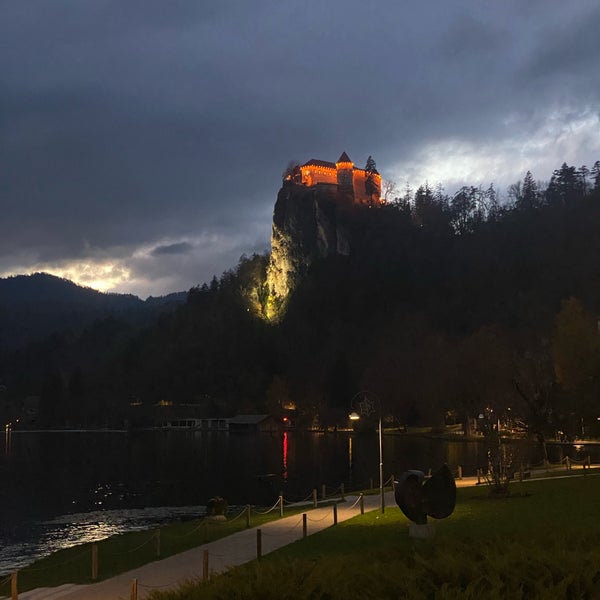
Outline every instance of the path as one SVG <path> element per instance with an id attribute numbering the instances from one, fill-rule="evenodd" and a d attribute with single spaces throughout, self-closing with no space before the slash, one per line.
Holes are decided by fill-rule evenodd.
<path id="1" fill-rule="evenodd" d="M 302 514 L 297 514 L 247 529 L 170 557 L 151 563 L 98 583 L 87 585 L 68 584 L 57 588 L 40 588 L 19 594 L 19 600 L 129 600 L 132 579 L 138 580 L 138 598 L 143 600 L 152 590 L 175 588 L 185 580 L 201 578 L 203 574 L 203 563 L 204 551 L 209 550 L 209 573 L 219 573 L 231 567 L 246 563 L 257 558 L 257 529 L 261 529 L 262 545 L 262 554 L 266 555 L 303 537 Z M 307 536 L 333 525 L 333 505 L 316 508 L 307 507 Z M 340 523 L 361 514 L 357 496 L 347 496 L 345 502 L 337 504 L 337 518 Z M 364 496 L 364 512 L 379 509 L 379 495 Z M 387 506 L 395 506 L 393 492 L 387 491 L 385 497 Z"/>

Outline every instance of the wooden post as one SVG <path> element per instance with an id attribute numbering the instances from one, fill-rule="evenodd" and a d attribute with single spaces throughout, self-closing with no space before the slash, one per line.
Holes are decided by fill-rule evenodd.
<path id="1" fill-rule="evenodd" d="M 138 580 L 134 578 L 134 579 L 131 580 L 130 589 L 130 600 L 138 600 Z"/>
<path id="2" fill-rule="evenodd" d="M 91 578 L 94 582 L 98 577 L 98 546 L 95 542 L 92 545 L 92 551 Z"/>
<path id="3" fill-rule="evenodd" d="M 480 485 L 481 483 L 481 469 L 478 468 L 477 471 L 477 485 Z"/>
<path id="4" fill-rule="evenodd" d="M 250 526 L 250 512 L 251 508 L 250 505 L 247 505 L 246 508 L 246 516 L 245 514 L 246 520 L 246 528 L 249 528 Z"/>
<path id="5" fill-rule="evenodd" d="M 567 472 L 568 471 L 571 469 L 570 461 L 570 458 L 567 456 L 565 460 Z"/>
<path id="6" fill-rule="evenodd" d="M 360 492 L 359 501 L 361 515 L 364 515 L 364 494 Z"/>
<path id="7" fill-rule="evenodd" d="M 317 508 L 318 504 L 317 495 L 317 491 L 315 487 L 313 490 L 313 504 L 314 508 Z"/>
<path id="8" fill-rule="evenodd" d="M 280 517 L 283 517 L 284 515 L 284 508 L 283 495 L 281 495 L 280 494 L 279 499 Z"/>
<path id="9" fill-rule="evenodd" d="M 257 558 L 260 559 L 262 555 L 262 534 L 261 529 L 257 529 L 257 537 L 256 541 L 257 549 Z"/>
<path id="10" fill-rule="evenodd" d="M 18 571 L 14 571 L 11 575 L 11 600 L 18 600 Z"/>
<path id="11" fill-rule="evenodd" d="M 591 458 L 589 454 L 587 457 L 587 463 L 588 469 L 591 469 Z"/>
<path id="12" fill-rule="evenodd" d="M 306 538 L 307 536 L 307 514 L 305 513 L 302 514 L 303 528 L 303 538 Z"/>
<path id="13" fill-rule="evenodd" d="M 372 490 L 373 488 L 373 478 L 370 478 L 369 481 L 369 489 Z"/>
<path id="14" fill-rule="evenodd" d="M 337 525 L 338 520 L 337 509 L 337 505 L 335 502 L 333 505 L 333 524 L 336 525 Z"/>
<path id="15" fill-rule="evenodd" d="M 344 501 L 345 501 L 345 489 L 343 481 L 340 485 L 341 500 Z"/>
<path id="16" fill-rule="evenodd" d="M 155 534 L 155 545 L 156 557 L 160 557 L 161 553 L 161 533 L 160 529 L 156 529 Z"/>
<path id="17" fill-rule="evenodd" d="M 463 479 L 462 471 L 462 467 L 460 464 L 458 467 L 458 479 L 461 480 Z"/>
<path id="18" fill-rule="evenodd" d="M 326 484 L 322 484 L 322 499 L 325 500 L 326 498 Z"/>
<path id="19" fill-rule="evenodd" d="M 206 548 L 203 552 L 203 581 L 207 581 L 209 577 L 209 552 Z"/>

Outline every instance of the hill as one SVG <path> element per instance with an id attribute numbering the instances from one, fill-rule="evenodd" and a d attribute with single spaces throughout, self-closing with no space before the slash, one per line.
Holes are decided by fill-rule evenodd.
<path id="1" fill-rule="evenodd" d="M 70 330 L 78 331 L 95 320 L 113 314 L 126 315 L 130 318 L 138 319 L 167 305 L 185 301 L 186 293 L 173 294 L 164 298 L 150 298 L 145 302 L 133 295 L 113 294 L 103 293 L 45 273 L 37 273 L 30 275 L 21 275 L 0 279 L 0 352 L 24 347 L 30 343 L 44 338 L 55 332 Z"/>

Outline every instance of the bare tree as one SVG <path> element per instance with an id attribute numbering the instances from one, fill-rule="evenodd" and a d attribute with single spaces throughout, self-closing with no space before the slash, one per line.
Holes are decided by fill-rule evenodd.
<path id="1" fill-rule="evenodd" d="M 382 195 L 386 203 L 395 198 L 397 190 L 397 185 L 395 181 L 385 179 L 382 183 Z"/>

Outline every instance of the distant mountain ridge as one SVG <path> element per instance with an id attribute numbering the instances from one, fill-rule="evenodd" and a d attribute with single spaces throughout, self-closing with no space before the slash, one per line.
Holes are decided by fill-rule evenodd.
<path id="1" fill-rule="evenodd" d="M 68 329 L 78 330 L 97 319 L 113 314 L 120 314 L 137 321 L 169 307 L 184 303 L 187 297 L 187 292 L 180 292 L 161 297 L 151 297 L 144 301 L 131 294 L 104 293 L 46 273 L 35 273 L 31 275 L 19 275 L 0 279 L 0 350 L 9 350 L 18 348 L 56 332 Z"/>

